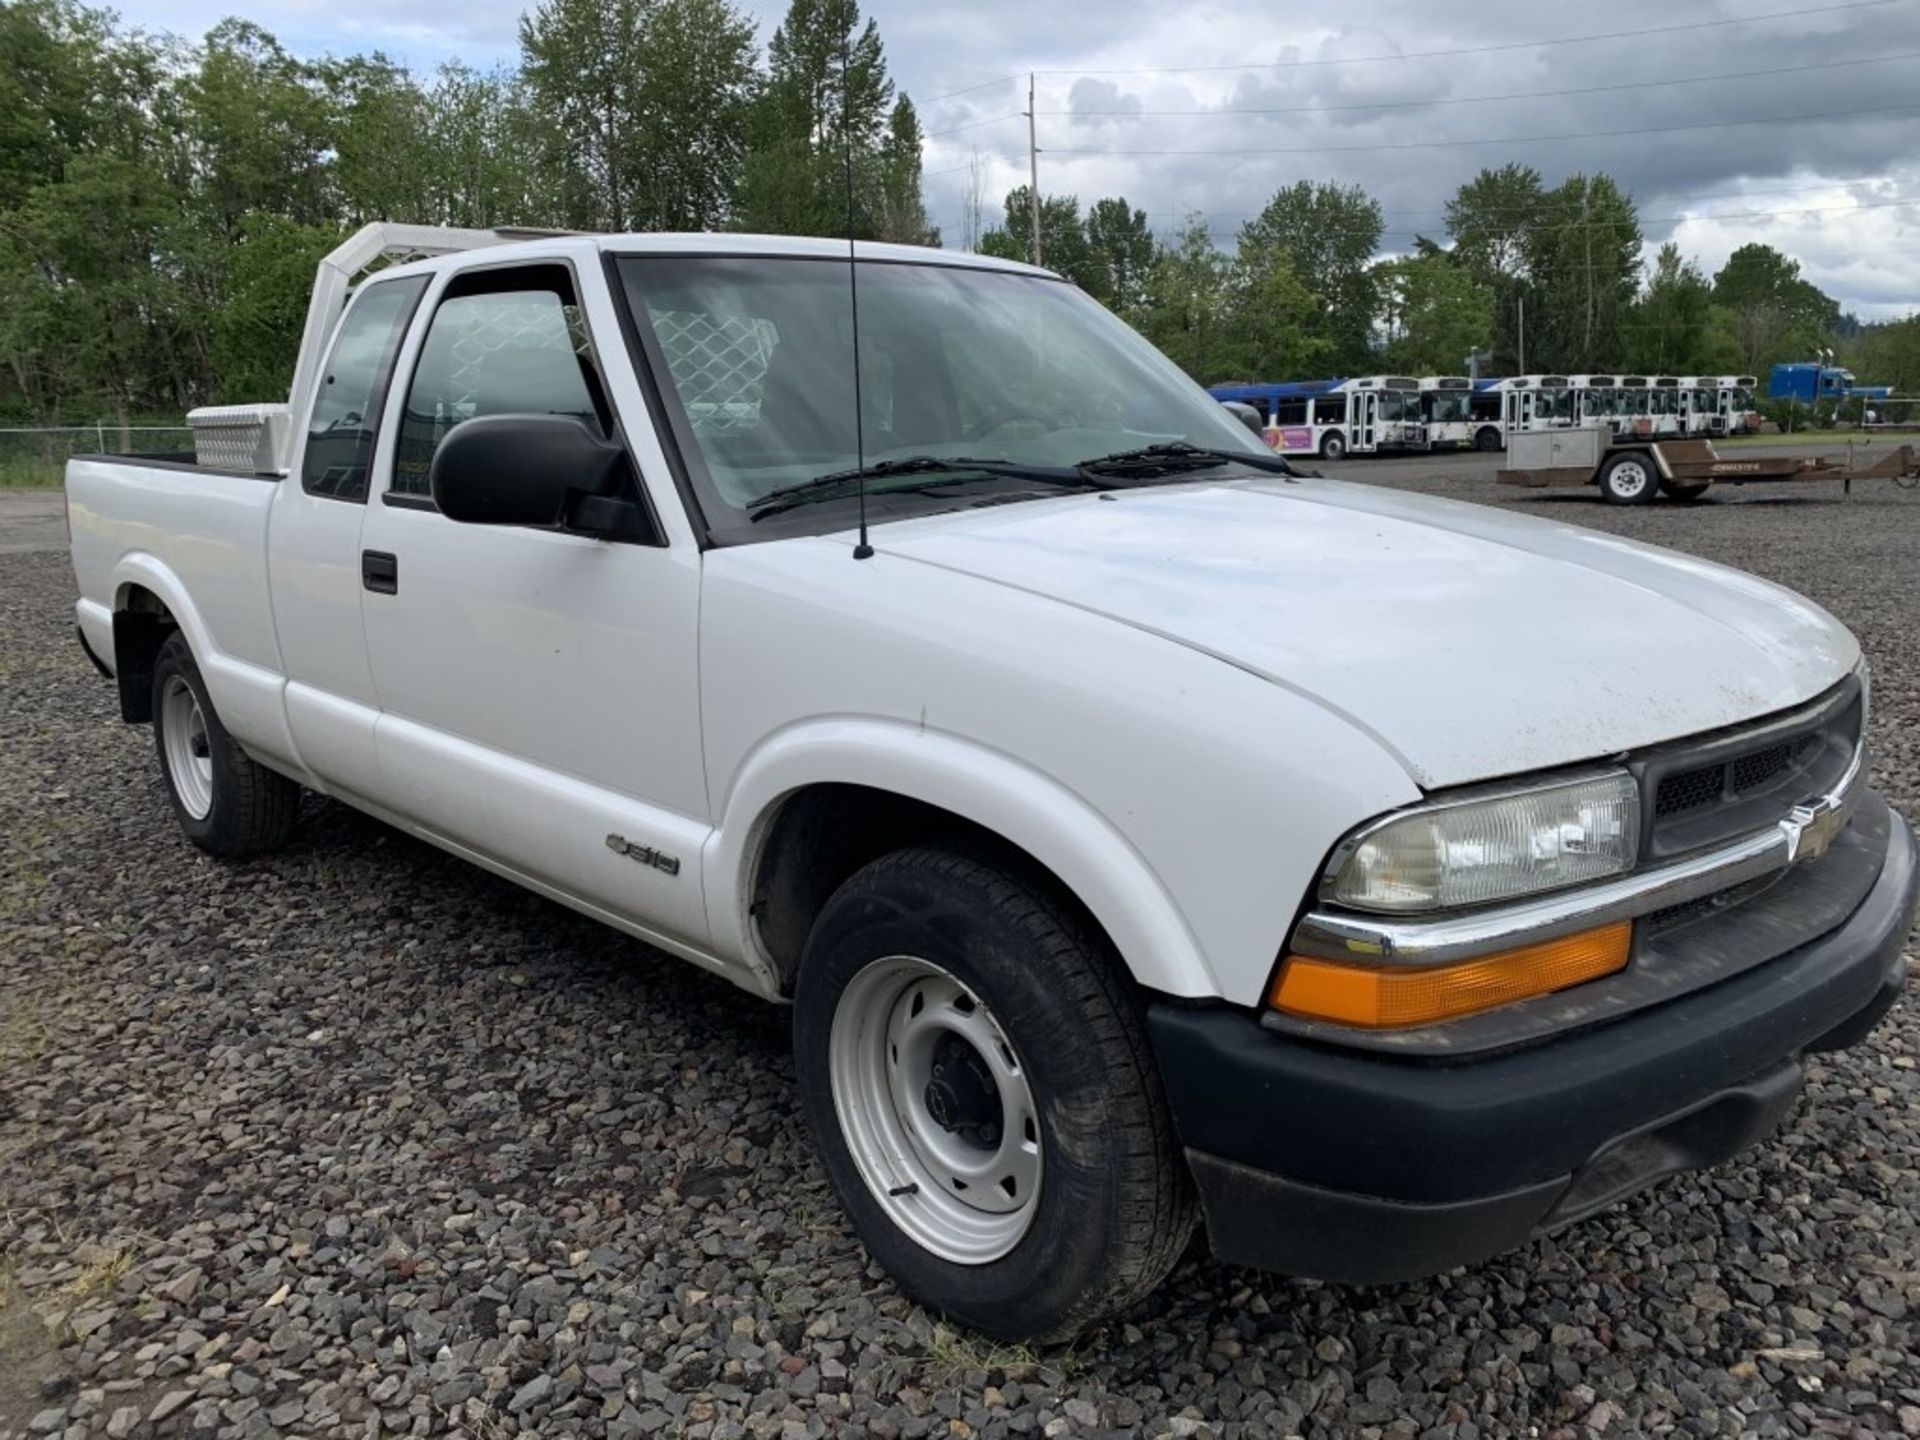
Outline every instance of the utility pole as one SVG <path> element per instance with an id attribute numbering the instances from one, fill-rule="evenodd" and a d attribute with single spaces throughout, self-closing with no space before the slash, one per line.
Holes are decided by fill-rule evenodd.
<path id="1" fill-rule="evenodd" d="M 1029 74 L 1029 107 L 1026 115 L 1029 120 L 1030 201 L 1031 246 L 1032 262 L 1036 267 L 1042 266 L 1041 208 L 1038 184 L 1037 157 L 1038 153 L 1034 71 Z"/>
<path id="2" fill-rule="evenodd" d="M 1517 297 L 1518 313 L 1518 374 L 1523 375 L 1528 374 L 1525 363 L 1525 317 L 1524 294 Z"/>

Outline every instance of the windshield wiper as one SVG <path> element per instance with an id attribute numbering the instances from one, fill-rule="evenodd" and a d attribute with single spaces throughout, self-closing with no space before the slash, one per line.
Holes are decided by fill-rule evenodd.
<path id="1" fill-rule="evenodd" d="M 1169 441 L 1080 461 L 1077 467 L 1082 473 L 1105 479 L 1150 479 L 1191 470 L 1210 468 L 1231 463 L 1242 464 L 1259 471 L 1286 476 L 1299 474 L 1286 459 L 1278 455 L 1196 446 L 1183 441 Z"/>
<path id="2" fill-rule="evenodd" d="M 876 462 L 864 467 L 840 470 L 772 490 L 755 501 L 750 508 L 750 518 L 755 522 L 815 501 L 837 498 L 843 493 L 851 493 L 861 481 L 916 475 L 983 476 L 1026 480 L 1079 489 L 1098 488 L 1099 482 L 1079 468 L 1017 463 L 1005 460 L 923 455 Z"/>

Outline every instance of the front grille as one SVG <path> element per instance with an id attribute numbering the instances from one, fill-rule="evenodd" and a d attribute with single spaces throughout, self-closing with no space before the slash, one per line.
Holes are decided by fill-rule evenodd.
<path id="1" fill-rule="evenodd" d="M 1654 752 L 1635 763 L 1643 785 L 1644 834 L 1643 855 L 1665 858 L 1714 845 L 1762 829 L 1787 815 L 1796 804 L 1831 792 L 1841 782 L 1859 741 L 1863 710 L 1858 680 L 1850 679 L 1820 700 L 1788 714 Z"/>

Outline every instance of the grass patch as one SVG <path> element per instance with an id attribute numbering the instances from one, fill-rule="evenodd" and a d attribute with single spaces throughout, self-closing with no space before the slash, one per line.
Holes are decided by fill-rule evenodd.
<path id="1" fill-rule="evenodd" d="M 65 462 L 48 462 L 35 459 L 14 459 L 0 460 L 0 489 L 24 489 L 59 488 L 62 484 Z"/>
<path id="2" fill-rule="evenodd" d="M 133 1251 L 129 1248 L 113 1248 L 84 1262 L 81 1270 L 61 1288 L 64 1293 L 80 1301 L 112 1291 L 133 1267 Z"/>
<path id="3" fill-rule="evenodd" d="M 924 1349 L 927 1381 L 937 1389 L 958 1388 L 969 1372 L 1002 1372 L 1023 1377 L 1038 1374 L 1050 1379 L 1064 1379 L 1068 1369 L 1058 1364 L 1043 1365 L 1037 1352 L 1028 1345 L 996 1342 L 970 1336 L 937 1323 Z"/>

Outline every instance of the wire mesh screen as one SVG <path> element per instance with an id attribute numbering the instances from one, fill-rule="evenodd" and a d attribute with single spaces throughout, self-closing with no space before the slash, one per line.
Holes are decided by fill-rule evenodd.
<path id="1" fill-rule="evenodd" d="M 692 425 L 702 433 L 715 434 L 753 427 L 759 420 L 766 376 L 779 335 L 771 320 L 735 316 L 718 318 L 695 312 L 651 310 L 649 316 Z"/>

